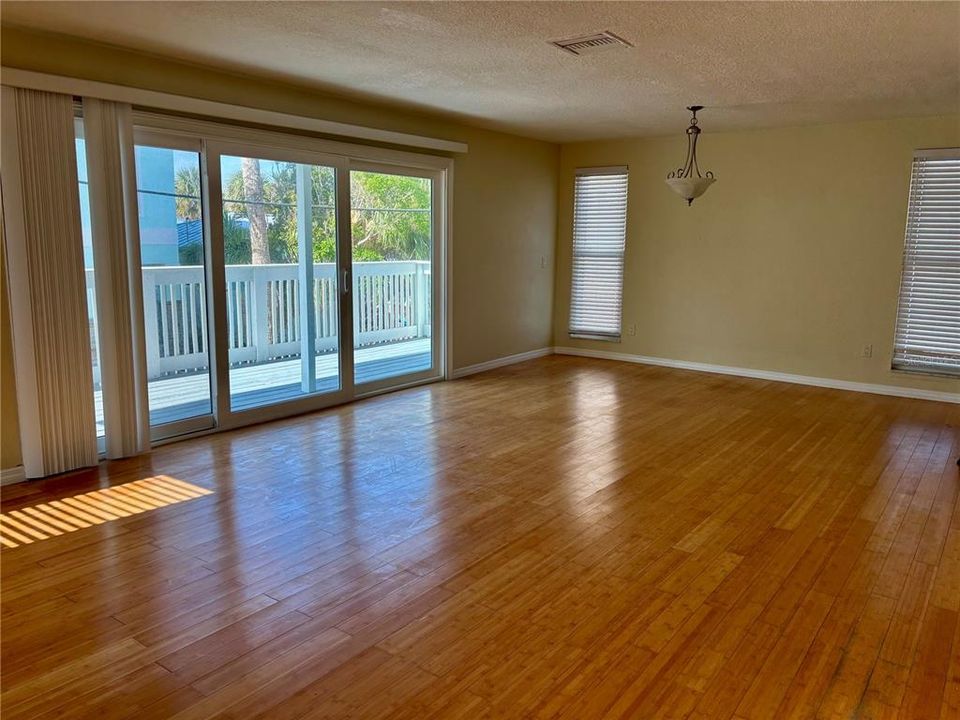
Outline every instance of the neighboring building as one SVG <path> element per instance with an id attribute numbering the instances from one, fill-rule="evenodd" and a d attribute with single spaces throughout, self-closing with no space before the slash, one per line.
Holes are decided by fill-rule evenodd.
<path id="1" fill-rule="evenodd" d="M 198 220 L 178 222 L 175 198 L 170 194 L 175 185 L 174 155 L 167 149 L 138 146 L 136 152 L 141 253 L 141 261 L 144 266 L 180 266 L 180 248 L 202 241 L 202 222 Z M 89 269 L 94 267 L 87 170 L 84 140 L 79 137 L 76 142 L 81 219 L 85 267 Z"/>
<path id="2" fill-rule="evenodd" d="M 136 156 L 140 236 L 142 265 L 147 266 L 179 265 L 179 237 L 176 207 L 176 199 L 170 192 L 175 186 L 174 154 L 169 149 L 136 146 Z"/>

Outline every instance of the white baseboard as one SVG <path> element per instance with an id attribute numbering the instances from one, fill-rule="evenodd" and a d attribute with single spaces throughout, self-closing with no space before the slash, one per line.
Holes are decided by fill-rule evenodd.
<path id="1" fill-rule="evenodd" d="M 0 469 L 0 486 L 2 486 L 22 482 L 26 480 L 25 471 L 23 465 L 19 465 L 12 468 Z"/>
<path id="2" fill-rule="evenodd" d="M 953 393 L 887 385 L 863 383 L 827 378 L 798 375 L 786 373 L 662 358 L 614 352 L 565 347 L 558 347 L 553 350 L 558 354 L 613 360 L 728 375 L 859 392 L 953 403 L 960 403 L 960 393 Z"/>
<path id="3" fill-rule="evenodd" d="M 554 348 L 550 347 L 547 347 L 500 358 L 456 369 L 452 373 L 452 379 L 460 378 L 501 367 L 549 355 L 554 354 Z"/>

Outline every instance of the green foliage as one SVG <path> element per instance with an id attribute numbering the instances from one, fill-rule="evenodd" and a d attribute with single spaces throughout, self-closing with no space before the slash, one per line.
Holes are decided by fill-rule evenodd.
<path id="1" fill-rule="evenodd" d="M 427 260 L 430 256 L 431 219 L 430 208 L 430 181 L 422 178 L 367 172 L 351 172 L 352 233 L 355 257 L 358 250 L 369 249 L 387 260 Z"/>
<path id="2" fill-rule="evenodd" d="M 203 246 L 201 242 L 193 245 L 179 248 L 178 262 L 180 266 L 203 265 Z"/>
<path id="3" fill-rule="evenodd" d="M 430 181 L 424 179 L 375 173 L 355 172 L 351 174 L 353 249 L 354 261 L 397 260 L 427 260 L 430 256 Z M 298 261 L 296 202 L 296 164 L 278 162 L 264 178 L 263 196 L 266 207 L 268 243 L 271 263 L 294 263 Z M 312 167 L 311 174 L 313 197 L 312 253 L 314 262 L 334 262 L 336 256 L 335 175 L 331 168 Z M 224 183 L 224 227 L 226 263 L 231 264 L 249 264 L 251 253 L 242 175 L 238 171 Z"/>
<path id="4" fill-rule="evenodd" d="M 198 168 L 181 167 L 176 173 L 174 183 L 174 191 L 176 195 L 175 207 L 177 222 L 194 221 L 201 219 L 200 180 Z M 203 251 L 202 242 L 194 245 L 179 248 L 179 265 L 201 265 L 203 261 Z"/>
<path id="5" fill-rule="evenodd" d="M 225 263 L 229 265 L 246 265 L 251 264 L 251 247 L 248 229 L 241 226 L 236 217 L 225 211 L 223 215 L 224 248 L 225 258 Z"/>
<path id="6" fill-rule="evenodd" d="M 175 177 L 176 211 L 178 221 L 201 219 L 200 180 L 198 167 L 181 167 L 176 173 Z"/>

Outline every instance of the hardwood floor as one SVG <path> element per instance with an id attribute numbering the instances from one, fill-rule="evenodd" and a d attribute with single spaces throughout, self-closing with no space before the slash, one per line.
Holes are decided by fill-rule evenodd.
<path id="1" fill-rule="evenodd" d="M 160 475 L 214 492 L 2 550 L 2 706 L 4 720 L 23 718 L 600 718 L 960 718 L 960 478 L 960 406 L 577 358 L 554 356 L 453 382 L 418 388 L 295 419 L 167 446 L 141 459 L 110 463 L 98 471 L 3 488 L 3 513 Z"/>

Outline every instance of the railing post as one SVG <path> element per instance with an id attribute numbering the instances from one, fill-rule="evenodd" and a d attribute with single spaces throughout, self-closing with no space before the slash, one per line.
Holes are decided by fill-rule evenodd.
<path id="1" fill-rule="evenodd" d="M 314 272 L 312 230 L 312 186 L 311 167 L 304 164 L 296 164 L 297 237 L 298 241 L 298 285 L 301 376 L 301 386 L 304 393 L 313 393 L 316 389 L 316 325 L 314 295 Z"/>
<path id="2" fill-rule="evenodd" d="M 361 315 L 364 311 L 361 304 L 366 302 L 366 295 L 362 290 L 362 277 L 357 268 L 358 263 L 354 262 L 351 271 L 351 276 L 350 281 L 352 284 L 350 291 L 350 298 L 352 305 L 353 344 L 355 349 L 360 346 L 361 330 Z M 353 349 L 343 349 L 349 351 Z"/>
<path id="3" fill-rule="evenodd" d="M 155 274 L 148 269 L 142 269 L 142 283 L 144 318 L 145 330 L 144 334 L 147 366 L 147 380 L 154 379 L 159 376 L 160 353 L 159 348 L 159 333 L 157 309 Z"/>
<path id="4" fill-rule="evenodd" d="M 262 266 L 250 265 L 250 296 L 252 304 L 252 309 L 254 320 L 254 338 L 256 362 L 263 362 L 269 359 L 269 347 L 267 333 L 267 315 L 268 304 L 267 291 L 268 283 L 261 279 L 262 274 L 259 269 Z"/>
<path id="5" fill-rule="evenodd" d="M 86 281 L 87 311 L 90 324 L 91 339 L 96 343 L 95 347 L 99 347 L 99 319 L 97 314 L 96 291 L 94 270 L 91 267 L 85 270 Z M 99 357 L 96 357 L 93 369 L 94 382 L 95 387 L 99 387 L 101 382 L 101 370 Z"/>
<path id="6" fill-rule="evenodd" d="M 415 288 L 415 303 L 417 330 L 417 338 L 425 336 L 425 326 L 427 321 L 428 313 L 426 294 L 426 280 L 424 272 L 424 265 L 418 261 L 416 265 Z"/>

